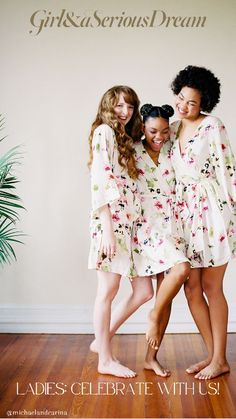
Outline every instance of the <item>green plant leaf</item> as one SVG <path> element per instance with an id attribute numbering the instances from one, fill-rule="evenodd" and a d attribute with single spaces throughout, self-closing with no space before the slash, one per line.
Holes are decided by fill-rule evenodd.
<path id="1" fill-rule="evenodd" d="M 12 243 L 24 243 L 18 239 L 25 235 L 16 229 L 16 222 L 19 218 L 18 209 L 24 209 L 23 205 L 20 203 L 21 199 L 16 193 L 12 193 L 16 188 L 16 184 L 20 182 L 14 173 L 15 166 L 21 164 L 22 154 L 20 151 L 20 146 L 15 146 L 8 151 L 4 155 L 0 157 L 0 265 L 4 265 L 5 263 L 9 263 L 13 260 L 16 260 L 16 255 Z M 0 114 L 0 131 L 2 131 L 4 127 L 4 118 L 2 114 Z M 4 140 L 6 136 L 0 137 L 0 141 Z"/>

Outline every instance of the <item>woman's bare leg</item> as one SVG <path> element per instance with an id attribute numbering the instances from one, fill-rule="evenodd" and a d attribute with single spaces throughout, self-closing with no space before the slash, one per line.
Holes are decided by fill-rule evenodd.
<path id="1" fill-rule="evenodd" d="M 98 279 L 98 286 L 94 309 L 94 323 L 95 335 L 97 342 L 99 360 L 98 363 L 98 372 L 104 374 L 109 374 L 120 377 L 128 378 L 137 375 L 132 370 L 118 363 L 113 359 L 110 341 L 110 329 L 111 305 L 113 300 L 118 291 L 120 282 L 121 276 L 117 274 L 101 271 L 97 271 Z"/>
<path id="2" fill-rule="evenodd" d="M 149 319 L 148 330 L 146 334 L 146 338 L 149 345 L 154 349 L 158 349 L 162 338 L 161 320 L 165 311 L 167 306 L 171 303 L 173 299 L 179 291 L 181 287 L 186 280 L 189 274 L 190 270 L 190 265 L 187 261 L 182 263 L 178 264 L 171 268 L 170 273 L 167 274 L 162 281 L 158 291 L 154 307 L 149 314 Z"/>
<path id="3" fill-rule="evenodd" d="M 110 341 L 118 329 L 138 308 L 153 297 L 153 289 L 151 277 L 138 277 L 131 280 L 132 291 L 129 295 L 123 298 L 117 305 L 112 312 L 111 317 L 109 337 Z M 98 346 L 96 338 L 90 345 L 90 349 L 95 352 L 98 352 Z"/>
<path id="4" fill-rule="evenodd" d="M 198 372 L 209 364 L 212 358 L 213 352 L 213 342 L 211 326 L 209 310 L 208 304 L 205 298 L 203 293 L 202 282 L 202 278 L 203 268 L 193 268 L 190 273 L 189 278 L 184 287 L 185 293 L 188 303 L 189 308 L 198 329 L 203 339 L 207 349 L 208 354 L 207 358 L 197 363 L 192 365 L 185 370 L 189 373 L 196 373 Z"/>
<path id="5" fill-rule="evenodd" d="M 167 377 L 170 375 L 170 371 L 162 366 L 159 362 L 157 358 L 158 352 L 158 350 L 152 348 L 148 345 L 145 359 L 144 368 L 146 369 L 153 370 L 158 376 Z M 160 326 L 161 330 L 161 334 L 160 345 L 163 338 L 166 328 L 168 324 L 171 311 L 171 302 L 166 308 L 163 313 L 163 315 L 161 319 L 161 324 Z M 162 273 L 157 275 L 157 281 L 156 296 L 164 277 L 164 273 Z"/>
<path id="6" fill-rule="evenodd" d="M 228 306 L 223 291 L 223 280 L 227 264 L 221 266 L 208 268 L 203 268 L 202 273 L 202 281 L 203 289 L 208 300 L 212 334 L 213 338 L 213 355 L 210 364 L 201 370 L 195 377 L 201 379 L 211 379 L 229 371 L 230 369 L 226 357 L 227 330 L 228 316 Z"/>

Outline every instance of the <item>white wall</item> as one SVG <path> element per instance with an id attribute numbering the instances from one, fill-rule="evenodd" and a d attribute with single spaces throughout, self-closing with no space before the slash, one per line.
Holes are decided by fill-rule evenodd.
<path id="1" fill-rule="evenodd" d="M 222 99 L 215 112 L 226 124 L 234 150 L 236 151 L 235 104 L 236 91 L 235 86 L 235 22 L 236 0 L 198 0 L 198 2 L 186 0 L 123 0 L 117 1 L 96 0 L 0 0 L 0 36 L 1 42 L 0 113 L 5 114 L 7 139 L 0 146 L 1 154 L 12 146 L 18 144 L 24 144 L 24 160 L 19 172 L 21 183 L 18 188 L 27 211 L 22 213 L 20 227 L 27 235 L 24 246 L 17 246 L 18 262 L 4 268 L 1 272 L 0 285 L 2 291 L 0 297 L 2 331 L 37 331 L 92 332 L 92 307 L 96 290 L 96 273 L 87 270 L 87 258 L 89 246 L 88 228 L 90 203 L 89 174 L 86 165 L 88 154 L 87 136 L 101 96 L 113 84 L 128 84 L 137 91 L 142 103 L 149 102 L 155 104 L 172 103 L 173 99 L 169 84 L 176 73 L 188 64 L 203 65 L 213 70 L 222 82 Z M 205 28 L 162 26 L 151 28 L 82 28 L 55 26 L 44 28 L 37 36 L 29 19 L 36 10 L 46 10 L 45 16 L 59 15 L 62 9 L 80 15 L 90 15 L 97 9 L 101 16 L 121 16 L 124 10 L 126 16 L 141 16 L 152 15 L 153 10 L 163 10 L 169 16 L 206 16 Z M 195 331 L 182 291 L 176 299 L 169 331 Z M 225 291 L 230 307 L 230 330 L 235 331 L 236 317 L 235 294 L 235 261 L 231 261 L 225 280 Z M 149 305 L 144 307 L 123 327 L 123 331 L 136 332 L 145 330 L 146 316 Z M 120 297 L 128 291 L 129 285 L 125 279 L 122 283 Z"/>

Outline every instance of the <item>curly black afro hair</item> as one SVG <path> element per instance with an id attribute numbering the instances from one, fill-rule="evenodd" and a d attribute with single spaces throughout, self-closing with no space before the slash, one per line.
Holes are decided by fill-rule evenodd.
<path id="1" fill-rule="evenodd" d="M 198 90 L 201 94 L 201 110 L 204 112 L 210 113 L 219 101 L 220 95 L 220 87 L 221 85 L 219 79 L 209 70 L 203 67 L 193 66 L 189 65 L 178 73 L 174 79 L 171 84 L 171 88 L 174 94 L 178 95 L 182 88 L 186 86 Z"/>

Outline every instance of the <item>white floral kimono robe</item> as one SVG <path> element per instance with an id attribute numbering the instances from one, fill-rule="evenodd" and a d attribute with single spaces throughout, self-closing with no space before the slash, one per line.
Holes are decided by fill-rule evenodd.
<path id="1" fill-rule="evenodd" d="M 139 192 L 141 196 L 141 206 L 142 216 L 136 221 L 133 233 L 133 254 L 134 262 L 138 275 L 142 276 L 149 275 L 153 275 L 167 270 L 176 264 L 181 262 L 188 261 L 182 250 L 185 250 L 184 241 L 178 236 L 174 218 L 173 203 L 175 196 L 175 176 L 170 157 L 171 142 L 169 141 L 162 146 L 159 156 L 159 162 L 158 166 L 154 163 L 142 144 L 143 143 L 135 144 L 135 152 L 137 165 L 139 172 L 139 177 L 137 181 Z"/>
<path id="2" fill-rule="evenodd" d="M 235 161 L 224 126 L 218 118 L 211 116 L 206 116 L 186 144 L 183 154 L 181 155 L 178 138 L 178 132 L 181 122 L 177 121 L 171 124 L 171 138 L 173 142 L 171 157 L 175 171 L 177 183 L 176 188 L 176 217 L 181 220 L 182 234 L 186 242 L 186 254 L 190 260 L 192 267 L 202 267 L 219 266 L 228 262 L 230 258 L 236 254 L 236 174 Z"/>
<path id="3" fill-rule="evenodd" d="M 140 202 L 137 190 L 136 182 L 131 179 L 126 170 L 122 168 L 118 161 L 119 154 L 114 130 L 106 124 L 102 124 L 95 129 L 92 142 L 93 156 L 91 171 L 92 210 L 90 227 L 91 233 L 91 243 L 88 268 L 93 269 L 97 269 L 109 272 L 117 273 L 129 277 L 134 277 L 136 274 L 133 262 L 131 240 L 133 226 L 134 222 L 140 214 Z M 98 209 L 107 204 L 110 208 L 114 231 L 116 237 L 117 247 L 116 255 L 110 259 L 100 252 L 103 231 Z"/>

